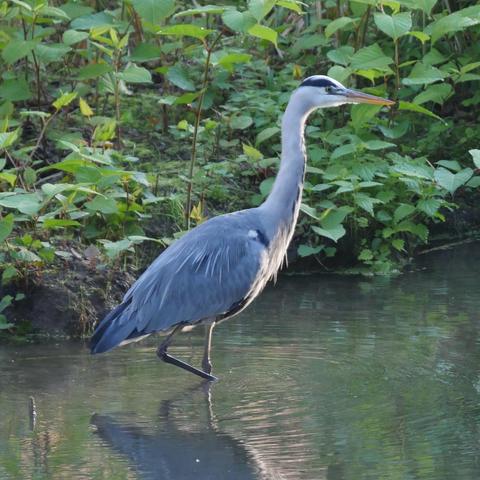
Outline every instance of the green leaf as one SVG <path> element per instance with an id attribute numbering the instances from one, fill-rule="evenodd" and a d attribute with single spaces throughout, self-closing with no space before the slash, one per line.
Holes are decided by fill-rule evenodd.
<path id="1" fill-rule="evenodd" d="M 404 35 L 411 29 L 412 25 L 411 12 L 403 12 L 391 16 L 384 13 L 374 13 L 374 19 L 375 23 L 378 28 L 387 35 L 394 40 L 397 40 Z"/>
<path id="2" fill-rule="evenodd" d="M 0 301 L 0 313 L 10 306 L 13 300 L 13 297 L 10 295 L 4 295 Z"/>
<path id="3" fill-rule="evenodd" d="M 104 27 L 113 27 L 115 23 L 114 18 L 110 15 L 103 11 L 97 13 L 85 15 L 77 18 L 71 22 L 70 27 L 77 30 L 89 30 L 93 28 Z"/>
<path id="4" fill-rule="evenodd" d="M 419 9 L 426 13 L 428 15 L 430 15 L 432 8 L 434 7 L 438 0 L 398 0 L 398 3 L 407 7 L 411 9 Z"/>
<path id="5" fill-rule="evenodd" d="M 425 44 L 430 38 L 430 36 L 420 31 L 412 31 L 407 34 L 416 38 L 421 41 L 422 44 Z"/>
<path id="6" fill-rule="evenodd" d="M 74 3 L 73 2 L 70 2 L 62 4 L 62 10 L 72 19 L 76 19 L 76 18 L 90 14 L 94 11 L 92 7 L 85 5 L 83 5 L 78 2 Z"/>
<path id="7" fill-rule="evenodd" d="M 421 106 L 413 103 L 402 101 L 400 101 L 399 104 L 398 109 L 400 110 L 404 110 L 423 114 L 431 117 L 441 121 L 445 123 L 443 119 L 432 112 Z"/>
<path id="8" fill-rule="evenodd" d="M 24 41 L 26 40 L 11 40 L 2 51 L 2 56 L 7 64 L 12 64 L 28 55 L 38 43 L 36 40 Z"/>
<path id="9" fill-rule="evenodd" d="M 262 20 L 272 9 L 276 5 L 276 0 L 248 0 L 248 9 L 255 18 L 258 21 Z"/>
<path id="10" fill-rule="evenodd" d="M 35 47 L 35 52 L 37 56 L 37 59 L 41 61 L 45 65 L 51 62 L 59 61 L 63 60 L 66 54 L 72 50 L 68 45 L 60 44 L 40 44 Z"/>
<path id="11" fill-rule="evenodd" d="M 425 33 L 431 35 L 432 43 L 435 43 L 438 39 L 447 34 L 450 33 L 463 30 L 469 27 L 477 25 L 480 23 L 480 5 L 476 5 L 474 6 L 468 7 L 441 18 L 430 24 L 425 28 Z"/>
<path id="12" fill-rule="evenodd" d="M 400 204 L 396 209 L 394 213 L 394 220 L 397 224 L 398 223 L 406 217 L 410 215 L 415 212 L 415 206 L 408 204 Z"/>
<path id="13" fill-rule="evenodd" d="M 441 167 L 435 170 L 434 177 L 439 186 L 445 189 L 452 195 L 454 194 L 456 190 L 467 183 L 473 175 L 473 170 L 469 168 L 464 169 L 461 171 L 455 174 L 446 169 Z"/>
<path id="14" fill-rule="evenodd" d="M 242 53 L 230 53 L 232 54 L 227 54 L 221 57 L 216 63 L 229 70 L 231 69 L 234 64 L 245 63 L 249 62 L 253 55 Z"/>
<path id="15" fill-rule="evenodd" d="M 368 213 L 373 216 L 374 214 L 374 205 L 377 204 L 383 203 L 383 202 L 377 199 L 363 193 L 359 193 L 354 195 L 354 200 L 357 205 Z"/>
<path id="16" fill-rule="evenodd" d="M 88 38 L 89 34 L 85 32 L 78 31 L 71 29 L 64 32 L 62 37 L 63 41 L 66 45 L 73 45 L 82 41 Z"/>
<path id="17" fill-rule="evenodd" d="M 58 110 L 59 110 L 65 106 L 69 105 L 77 96 L 77 92 L 68 92 L 70 93 L 65 93 L 60 96 L 60 97 L 56 100 L 51 104 Z"/>
<path id="18" fill-rule="evenodd" d="M 319 218 L 317 214 L 316 209 L 304 203 L 301 203 L 300 207 L 300 211 L 301 211 L 309 216 L 314 219 L 319 220 Z"/>
<path id="19" fill-rule="evenodd" d="M 196 38 L 200 40 L 204 40 L 208 35 L 214 32 L 214 30 L 206 29 L 205 28 L 190 24 L 178 24 L 160 28 L 156 33 L 160 35 L 166 35 L 183 37 L 184 36 Z"/>
<path id="20" fill-rule="evenodd" d="M 473 188 L 477 188 L 480 187 L 480 176 L 474 176 L 467 182 L 466 186 Z"/>
<path id="21" fill-rule="evenodd" d="M 333 50 L 329 50 L 327 53 L 327 57 L 333 62 L 345 66 L 347 66 L 350 62 L 354 54 L 354 50 L 353 47 L 346 45 Z M 363 54 L 368 53 L 367 51 Z"/>
<path id="22" fill-rule="evenodd" d="M 222 19 L 226 26 L 232 30 L 236 32 L 247 33 L 250 28 L 256 24 L 256 20 L 254 16 L 248 11 L 240 12 L 234 9 L 230 9 L 225 11 L 222 15 Z"/>
<path id="23" fill-rule="evenodd" d="M 160 98 L 159 103 L 167 105 L 182 105 L 191 104 L 200 94 L 200 92 L 195 92 L 191 93 L 186 93 L 176 97 L 172 95 L 166 97 Z"/>
<path id="24" fill-rule="evenodd" d="M 113 71 L 113 67 L 109 64 L 105 63 L 92 63 L 94 64 L 89 64 L 79 69 L 77 73 L 77 80 L 87 80 L 97 78 L 105 74 Z"/>
<path id="25" fill-rule="evenodd" d="M 134 49 L 132 53 L 129 58 L 133 61 L 142 62 L 150 61 L 151 60 L 155 60 L 159 58 L 161 54 L 161 48 L 156 45 L 148 43 L 139 43 Z"/>
<path id="26" fill-rule="evenodd" d="M 399 251 L 404 251 L 405 241 L 402 239 L 393 239 L 391 243 L 394 248 Z"/>
<path id="27" fill-rule="evenodd" d="M 5 316 L 6 315 L 0 314 L 0 330 L 5 330 L 14 327 L 14 324 L 12 323 L 8 323 Z"/>
<path id="28" fill-rule="evenodd" d="M 446 168 L 451 171 L 456 172 L 457 172 L 463 169 L 462 168 L 458 161 L 445 160 L 441 160 L 436 162 L 436 166 L 441 166 Z"/>
<path id="29" fill-rule="evenodd" d="M 323 250 L 324 246 L 324 245 L 314 247 L 304 244 L 302 244 L 298 247 L 297 252 L 300 257 L 305 257 L 318 254 L 319 253 Z"/>
<path id="30" fill-rule="evenodd" d="M 427 241 L 428 237 L 428 228 L 423 224 L 416 224 L 412 222 L 407 220 L 407 221 L 402 222 L 395 227 L 395 232 L 409 232 L 419 237 L 423 242 Z"/>
<path id="31" fill-rule="evenodd" d="M 474 163 L 477 169 L 480 169 L 480 150 L 478 149 L 471 149 L 473 150 L 469 150 L 469 152 L 472 157 Z"/>
<path id="32" fill-rule="evenodd" d="M 175 9 L 175 0 L 131 0 L 133 6 L 143 21 L 159 25 L 162 21 L 173 13 Z"/>
<path id="33" fill-rule="evenodd" d="M 6 100 L 13 101 L 20 101 L 27 100 L 31 98 L 31 94 L 29 86 L 27 81 L 23 78 L 16 78 L 12 79 L 4 80 L 2 84 L 0 84 L 0 97 Z"/>
<path id="34" fill-rule="evenodd" d="M 333 226 L 329 228 L 321 228 L 316 226 L 312 226 L 312 230 L 319 235 L 330 239 L 336 242 L 346 234 L 345 228 L 341 224 L 339 225 Z"/>
<path id="35" fill-rule="evenodd" d="M 8 193 L 5 195 L 0 195 L 0 205 L 8 208 L 15 209 L 19 211 L 28 215 L 35 215 L 39 211 L 41 207 L 41 203 L 38 195 L 36 193 L 14 194 Z"/>
<path id="36" fill-rule="evenodd" d="M 276 46 L 277 44 L 277 39 L 278 35 L 276 31 L 264 25 L 256 24 L 248 29 L 248 33 L 253 36 L 266 40 L 272 43 Z"/>
<path id="37" fill-rule="evenodd" d="M 11 0 L 12 3 L 16 5 L 22 7 L 20 8 L 25 8 L 27 11 L 32 12 L 33 9 L 32 8 L 29 4 L 20 0 Z"/>
<path id="38" fill-rule="evenodd" d="M 382 150 L 393 147 L 396 147 L 396 145 L 392 143 L 379 140 L 368 140 L 370 141 L 363 142 L 362 145 L 363 146 L 368 150 Z"/>
<path id="39" fill-rule="evenodd" d="M 219 6 L 213 5 L 207 5 L 203 6 L 200 6 L 196 8 L 190 9 L 180 12 L 176 13 L 173 17 L 174 18 L 182 17 L 186 16 L 204 14 L 220 14 L 224 12 L 228 7 Z"/>
<path id="40" fill-rule="evenodd" d="M 195 91 L 195 85 L 191 79 L 190 80 L 189 72 L 186 68 L 178 65 L 174 65 L 168 69 L 166 76 L 169 81 L 180 89 L 190 91 Z"/>
<path id="41" fill-rule="evenodd" d="M 352 154 L 352 153 L 356 152 L 356 144 L 352 144 L 348 144 L 342 145 L 338 147 L 332 152 L 331 156 L 331 160 L 334 160 L 343 156 Z"/>
<path id="42" fill-rule="evenodd" d="M 0 172 L 0 180 L 3 180 L 10 184 L 12 187 L 15 185 L 17 177 L 15 174 L 13 174 L 6 172 Z"/>
<path id="43" fill-rule="evenodd" d="M 382 107 L 378 105 L 361 104 L 357 104 L 352 106 L 350 113 L 353 126 L 354 126 L 355 130 L 359 129 L 368 122 L 380 111 Z"/>
<path id="44" fill-rule="evenodd" d="M 17 129 L 11 132 L 0 133 L 0 150 L 6 149 L 10 147 L 18 138 L 20 129 Z"/>
<path id="45" fill-rule="evenodd" d="M 423 199 L 418 201 L 417 205 L 417 209 L 421 211 L 430 217 L 434 217 L 443 203 L 440 199 L 434 198 L 429 198 L 427 199 Z"/>
<path id="46" fill-rule="evenodd" d="M 230 128 L 235 129 L 242 130 L 247 128 L 252 125 L 253 121 L 253 120 L 250 116 L 242 115 L 238 115 L 240 116 L 235 116 L 231 119 L 230 124 Z"/>
<path id="47" fill-rule="evenodd" d="M 34 184 L 37 179 L 36 171 L 34 169 L 30 167 L 26 167 L 23 174 L 26 185 L 30 186 Z"/>
<path id="48" fill-rule="evenodd" d="M 417 62 L 410 73 L 408 77 L 402 79 L 402 83 L 406 85 L 421 85 L 433 83 L 444 79 L 447 75 L 447 74 L 433 66 L 425 64 L 421 62 Z"/>
<path id="49" fill-rule="evenodd" d="M 106 253 L 109 258 L 114 259 L 123 252 L 128 251 L 133 251 L 133 242 L 127 238 L 125 239 L 113 242 L 108 240 L 100 240 L 100 241 L 105 249 Z"/>
<path id="50" fill-rule="evenodd" d="M 263 154 L 260 151 L 253 147 L 247 144 L 242 144 L 244 154 L 245 154 L 250 158 L 256 161 L 257 161 L 263 158 Z"/>
<path id="51" fill-rule="evenodd" d="M 299 14 L 302 14 L 302 5 L 306 5 L 305 3 L 298 0 L 277 0 L 276 2 L 277 6 L 285 8 L 293 11 Z"/>
<path id="52" fill-rule="evenodd" d="M 337 31 L 356 21 L 357 20 L 349 17 L 340 17 L 330 22 L 325 29 L 325 36 L 328 38 L 332 35 Z"/>
<path id="53" fill-rule="evenodd" d="M 0 219 L 0 244 L 1 244 L 5 241 L 12 231 L 13 230 L 14 220 L 14 215 L 11 213 Z"/>
<path id="54" fill-rule="evenodd" d="M 47 229 L 56 229 L 70 227 L 76 227 L 81 225 L 79 221 L 73 220 L 63 219 L 59 219 L 47 218 L 49 219 L 45 219 L 43 223 L 43 227 Z"/>
<path id="55" fill-rule="evenodd" d="M 326 46 L 328 43 L 328 41 L 324 35 L 318 34 L 311 34 L 309 35 L 304 35 L 300 37 L 296 40 L 294 44 L 291 48 L 291 54 L 296 55 L 300 53 L 305 50 L 310 50 L 320 46 Z"/>
<path id="56" fill-rule="evenodd" d="M 352 70 L 338 65 L 334 65 L 328 70 L 327 74 L 331 77 L 340 82 L 343 83 L 347 80 L 352 73 Z"/>
<path id="57" fill-rule="evenodd" d="M 321 226 L 326 229 L 329 229 L 338 225 L 342 223 L 348 214 L 350 214 L 354 208 L 345 206 L 346 207 L 342 207 L 334 209 L 329 209 L 323 214 L 321 222 Z"/>
<path id="58" fill-rule="evenodd" d="M 138 66 L 132 63 L 127 66 L 123 71 L 119 73 L 119 78 L 128 83 L 152 83 L 152 79 L 151 74 L 146 68 Z"/>
<path id="59" fill-rule="evenodd" d="M 393 59 L 385 55 L 377 43 L 370 46 L 365 47 L 357 51 L 351 58 L 351 67 L 356 70 L 376 69 L 382 71 L 389 71 L 389 65 L 393 63 Z"/>
<path id="60" fill-rule="evenodd" d="M 118 213 L 118 207 L 115 200 L 112 198 L 108 198 L 97 196 L 92 200 L 83 204 L 87 209 L 100 212 L 104 214 L 113 214 Z"/>
<path id="61" fill-rule="evenodd" d="M 39 11 L 39 12 L 41 16 L 52 17 L 64 20 L 70 20 L 70 18 L 64 10 L 60 8 L 46 5 L 43 5 Z"/>
<path id="62" fill-rule="evenodd" d="M 420 93 L 414 98 L 413 103 L 418 105 L 432 101 L 435 103 L 442 105 L 448 97 L 452 94 L 453 90 L 452 85 L 445 83 L 440 84 L 431 85 L 424 90 L 424 91 Z"/>
<path id="63" fill-rule="evenodd" d="M 263 197 L 266 197 L 270 192 L 273 186 L 273 185 L 275 178 L 271 177 L 269 177 L 261 182 L 260 187 L 260 191 Z"/>
<path id="64" fill-rule="evenodd" d="M 260 145 L 263 142 L 276 135 L 280 132 L 280 128 L 276 127 L 268 127 L 260 132 L 257 136 L 256 139 L 256 145 Z"/>
<path id="65" fill-rule="evenodd" d="M 1 279 L 2 285 L 4 285 L 8 284 L 11 280 L 19 275 L 19 274 L 18 270 L 11 265 L 7 265 L 5 269 L 3 270 Z"/>
<path id="66" fill-rule="evenodd" d="M 358 256 L 358 259 L 361 261 L 369 261 L 373 259 L 374 257 L 372 251 L 369 249 L 363 249 Z"/>

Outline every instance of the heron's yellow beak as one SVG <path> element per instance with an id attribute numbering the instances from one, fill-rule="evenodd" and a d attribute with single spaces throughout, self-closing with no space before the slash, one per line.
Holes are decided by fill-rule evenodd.
<path id="1" fill-rule="evenodd" d="M 378 105 L 387 105 L 389 106 L 395 104 L 395 102 L 391 100 L 357 91 L 349 89 L 347 89 L 344 94 L 346 98 L 347 98 L 353 103 L 362 103 Z"/>

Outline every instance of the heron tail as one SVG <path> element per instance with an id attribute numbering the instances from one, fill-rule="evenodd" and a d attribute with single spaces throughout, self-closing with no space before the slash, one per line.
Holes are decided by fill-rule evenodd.
<path id="1" fill-rule="evenodd" d="M 120 304 L 112 310 L 109 313 L 97 326 L 91 339 L 90 344 L 91 354 L 102 353 L 112 349 L 120 344 L 132 335 L 135 329 L 135 324 L 129 321 L 131 314 L 128 308 L 130 305 L 130 300 Z"/>

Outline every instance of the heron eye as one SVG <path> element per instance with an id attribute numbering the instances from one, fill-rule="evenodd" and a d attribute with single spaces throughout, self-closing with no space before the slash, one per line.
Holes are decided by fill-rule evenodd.
<path id="1" fill-rule="evenodd" d="M 328 94 L 332 94 L 334 90 L 332 86 L 328 86 L 326 87 L 325 88 L 325 92 Z"/>

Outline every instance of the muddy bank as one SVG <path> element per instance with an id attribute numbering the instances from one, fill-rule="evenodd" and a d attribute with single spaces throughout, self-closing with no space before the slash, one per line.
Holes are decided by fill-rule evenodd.
<path id="1" fill-rule="evenodd" d="M 16 303 L 5 312 L 9 321 L 14 324 L 19 334 L 44 334 L 54 336 L 62 336 L 83 337 L 88 335 L 92 332 L 95 325 L 109 310 L 119 302 L 135 278 L 130 271 L 123 271 L 119 268 L 111 267 L 99 263 L 93 259 L 83 256 L 56 265 L 52 268 L 43 271 L 30 282 L 24 299 Z M 12 286 L 3 290 L 3 294 L 16 295 L 16 290 L 23 291 L 17 287 Z"/>

